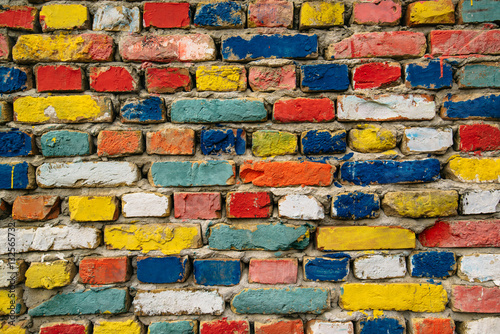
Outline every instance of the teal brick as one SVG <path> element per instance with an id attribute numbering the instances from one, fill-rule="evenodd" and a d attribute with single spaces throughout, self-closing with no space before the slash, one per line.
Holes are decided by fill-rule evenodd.
<path id="1" fill-rule="evenodd" d="M 151 167 L 149 173 L 149 179 L 152 185 L 158 187 L 185 186 L 183 187 L 198 186 L 231 185 L 235 183 L 235 166 L 233 161 L 228 161 L 221 160 L 217 161 L 178 161 L 154 162 Z"/>
<path id="2" fill-rule="evenodd" d="M 473 23 L 492 22 L 500 20 L 500 0 L 461 0 L 458 7 L 460 15 L 462 22 L 467 23 Z"/>
<path id="3" fill-rule="evenodd" d="M 482 63 L 480 64 L 473 64 L 465 65 L 461 70 L 459 82 L 459 86 L 465 88 L 485 88 L 489 87 L 494 88 L 500 88 L 500 64 L 496 63 Z M 500 1 L 499 4 L 500 7 Z"/>
<path id="4" fill-rule="evenodd" d="M 55 131 L 51 131 L 46 133 L 41 136 L 41 140 L 42 154 L 47 157 L 74 156 L 87 155 L 91 154 L 91 138 L 89 134 L 85 132 L 65 130 L 59 130 Z"/>
<path id="5" fill-rule="evenodd" d="M 196 321 L 189 321 L 185 320 L 183 321 L 173 321 L 157 322 L 151 323 L 148 328 L 148 334 L 197 334 L 197 325 Z"/>

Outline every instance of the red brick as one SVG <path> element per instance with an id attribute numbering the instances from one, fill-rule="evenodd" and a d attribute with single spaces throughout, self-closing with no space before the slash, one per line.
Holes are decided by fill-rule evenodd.
<path id="1" fill-rule="evenodd" d="M 415 318 L 411 320 L 412 332 L 414 334 L 455 334 L 455 325 L 453 319 L 445 318 Z"/>
<path id="2" fill-rule="evenodd" d="M 265 323 L 255 322 L 255 334 L 302 334 L 304 333 L 302 320 L 298 319 L 296 320 L 275 320 L 271 322 Z"/>
<path id="3" fill-rule="evenodd" d="M 251 259 L 249 265 L 249 283 L 274 284 L 295 284 L 297 280 L 298 262 L 294 257 L 289 259 Z"/>
<path id="4" fill-rule="evenodd" d="M 111 66 L 107 67 L 91 67 L 89 71 L 90 88 L 94 91 L 101 92 L 130 92 L 138 90 L 138 78 L 136 73 L 132 70 L 125 67 L 115 66 Z"/>
<path id="5" fill-rule="evenodd" d="M 87 319 L 86 321 L 82 321 L 63 323 L 50 323 L 41 325 L 40 330 L 40 334 L 89 334 L 89 322 Z"/>
<path id="6" fill-rule="evenodd" d="M 353 23 L 367 25 L 393 26 L 399 24 L 402 14 L 401 2 L 398 0 L 361 0 L 363 1 L 358 1 L 353 4 Z"/>
<path id="7" fill-rule="evenodd" d="M 493 151 L 500 150 L 500 129 L 498 125 L 480 124 L 471 124 L 469 125 L 460 125 L 458 132 L 458 140 L 457 142 L 459 150 L 464 152 L 489 151 Z"/>
<path id="8" fill-rule="evenodd" d="M 200 326 L 200 334 L 250 334 L 250 326 L 248 320 L 238 320 L 228 321 L 227 318 L 222 318 L 221 320 L 201 321 Z"/>
<path id="9" fill-rule="evenodd" d="M 12 209 L 12 216 L 14 220 L 29 221 L 43 221 L 53 219 L 58 217 L 60 212 L 60 201 L 59 196 L 43 195 L 35 195 L 31 196 L 19 196 L 14 201 Z"/>
<path id="10" fill-rule="evenodd" d="M 11 206 L 5 200 L 1 199 L 0 200 L 0 219 L 2 219 L 6 218 L 10 215 L 11 211 Z"/>
<path id="11" fill-rule="evenodd" d="M 186 219 L 216 219 L 221 217 L 221 197 L 220 193 L 174 193 L 174 212 L 175 218 Z"/>
<path id="12" fill-rule="evenodd" d="M 82 284 L 93 284 L 97 285 L 104 284 L 108 284 L 125 282 L 129 280 L 132 271 L 127 256 L 121 256 L 119 257 L 87 257 L 81 260 L 79 267 L 79 273 Z"/>
<path id="13" fill-rule="evenodd" d="M 248 4 L 248 27 L 282 27 L 293 28 L 293 3 L 288 1 L 280 0 L 259 0 Z"/>
<path id="14" fill-rule="evenodd" d="M 292 99 L 286 98 L 275 102 L 273 109 L 273 119 L 279 122 L 285 123 L 296 122 L 325 122 L 334 120 L 335 116 L 335 110 L 333 101 L 328 98 L 317 99 L 301 98 Z"/>
<path id="15" fill-rule="evenodd" d="M 295 65 L 287 65 L 280 67 L 252 66 L 249 70 L 249 85 L 253 91 L 264 91 L 287 90 L 294 90 L 296 87 L 296 74 Z"/>
<path id="16" fill-rule="evenodd" d="M 2 6 L 0 9 L 0 27 L 23 30 L 34 31 L 35 27 L 35 22 L 37 13 L 37 9 L 33 7 L 25 6 Z"/>
<path id="17" fill-rule="evenodd" d="M 97 144 L 97 152 L 98 156 L 119 156 L 142 153 L 143 151 L 142 132 L 138 130 L 136 131 L 122 131 L 104 130 L 99 133 Z"/>
<path id="18" fill-rule="evenodd" d="M 10 55 L 10 41 L 8 36 L 6 35 L 0 34 L 0 60 L 8 60 Z"/>
<path id="19" fill-rule="evenodd" d="M 192 87 L 192 83 L 188 68 L 176 68 L 170 67 L 168 68 L 146 68 L 146 89 L 151 93 L 174 93 L 180 91 L 191 91 Z"/>
<path id="20" fill-rule="evenodd" d="M 500 287 L 468 286 L 456 286 L 452 286 L 451 307 L 453 311 L 457 312 L 478 313 L 500 313 Z"/>
<path id="21" fill-rule="evenodd" d="M 270 193 L 266 192 L 231 192 L 227 194 L 226 203 L 226 214 L 228 218 L 269 218 L 272 213 L 273 207 Z"/>
<path id="22" fill-rule="evenodd" d="M 188 28 L 190 24 L 190 7 L 189 3 L 170 3 L 150 2 L 144 3 L 143 21 L 146 28 L 151 26 L 159 28 Z"/>
<path id="23" fill-rule="evenodd" d="M 383 88 L 401 83 L 401 67 L 399 63 L 395 62 L 386 62 L 382 63 L 376 62 L 378 63 L 369 63 L 354 67 L 353 76 L 353 83 L 354 89 L 360 89 Z"/>
<path id="24" fill-rule="evenodd" d="M 48 65 L 46 66 L 39 66 L 35 67 L 36 83 L 38 93 L 39 92 L 64 91 L 71 91 L 80 92 L 85 90 L 83 82 L 83 73 L 81 68 L 77 66 L 65 65 Z"/>
<path id="25" fill-rule="evenodd" d="M 424 230 L 419 236 L 419 240 L 424 247 L 441 247 L 445 248 L 458 247 L 500 247 L 500 220 L 484 220 L 480 221 L 438 221 L 432 226 Z"/>
<path id="26" fill-rule="evenodd" d="M 193 155 L 195 152 L 195 133 L 193 129 L 172 128 L 151 132 L 147 132 L 146 137 L 146 149 L 148 154 L 171 155 Z"/>
<path id="27" fill-rule="evenodd" d="M 439 56 L 481 54 L 485 55 L 488 54 L 495 55 L 500 54 L 500 30 L 435 30 L 430 32 L 430 48 L 432 56 Z"/>

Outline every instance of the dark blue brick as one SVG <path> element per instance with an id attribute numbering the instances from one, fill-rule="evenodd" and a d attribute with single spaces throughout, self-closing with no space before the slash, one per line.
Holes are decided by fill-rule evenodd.
<path id="1" fill-rule="evenodd" d="M 301 66 L 301 89 L 304 91 L 343 91 L 349 89 L 349 77 L 348 66 L 344 64 L 319 64 L 315 65 L 305 65 Z"/>
<path id="2" fill-rule="evenodd" d="M 345 152 L 347 144 L 346 143 L 346 131 L 342 130 L 334 132 L 333 133 L 327 130 L 310 130 L 302 133 L 301 137 L 301 141 L 302 153 L 307 155 L 312 154 L 325 154 L 340 153 Z"/>
<path id="3" fill-rule="evenodd" d="M 137 263 L 137 277 L 139 281 L 146 283 L 155 283 L 159 284 L 166 283 L 171 283 L 184 282 L 188 275 L 188 257 L 172 256 L 169 257 L 139 257 Z"/>
<path id="4" fill-rule="evenodd" d="M 427 64 L 410 64 L 406 65 L 406 84 L 408 88 L 416 88 L 439 89 L 449 87 L 451 87 L 453 83 L 453 73 L 451 65 L 447 63 L 436 60 L 435 61 L 431 61 Z"/>
<path id="5" fill-rule="evenodd" d="M 482 94 L 478 95 L 454 95 L 448 94 L 444 102 L 441 114 L 443 118 L 456 119 L 500 119 L 500 94 L 490 94 L 486 95 Z"/>
<path id="6" fill-rule="evenodd" d="M 239 284 L 241 275 L 241 267 L 240 260 L 224 259 L 201 259 L 199 260 L 194 260 L 193 265 L 193 271 L 195 283 L 197 284 L 209 286 L 220 285 L 224 285 L 226 286 Z"/>
<path id="7" fill-rule="evenodd" d="M 26 161 L 21 163 L 8 163 L 0 164 L 0 189 L 29 189 L 33 187 L 33 182 L 30 182 L 30 175 L 33 171 L 29 164 Z M 34 175 L 32 175 L 32 180 L 34 179 Z"/>
<path id="8" fill-rule="evenodd" d="M 241 155 L 245 153 L 246 145 L 246 135 L 244 130 L 240 129 L 235 130 L 229 129 L 217 130 L 201 130 L 200 143 L 202 153 L 206 155 L 213 155 L 223 153 L 236 154 Z"/>
<path id="9" fill-rule="evenodd" d="M 13 67 L 5 67 L 1 66 L 0 69 L 0 93 L 9 93 L 24 90 L 28 88 L 28 77 L 26 72 L 20 69 Z"/>
<path id="10" fill-rule="evenodd" d="M 0 156 L 4 157 L 25 156 L 29 155 L 33 153 L 33 141 L 32 136 L 23 132 L 19 131 L 10 131 L 8 132 L 0 132 Z"/>
<path id="11" fill-rule="evenodd" d="M 313 281 L 344 281 L 349 273 L 349 257 L 335 258 L 324 257 L 310 258 L 306 257 L 304 260 L 304 271 L 305 279 Z"/>
<path id="12" fill-rule="evenodd" d="M 165 119 L 165 111 L 162 99 L 158 97 L 150 97 L 150 98 L 135 100 L 137 101 L 126 102 L 121 109 L 121 115 L 124 122 L 137 123 L 154 123 L 163 122 Z"/>
<path id="13" fill-rule="evenodd" d="M 427 252 L 419 252 L 410 256 L 411 276 L 416 277 L 443 278 L 451 276 L 455 272 L 456 262 L 454 252 L 438 251 L 429 251 Z"/>
<path id="14" fill-rule="evenodd" d="M 360 328 L 361 326 L 360 334 L 404 334 L 405 330 L 404 326 L 397 319 L 391 318 L 375 318 L 377 319 L 363 320 L 360 323 Z"/>
<path id="15" fill-rule="evenodd" d="M 241 4 L 233 1 L 224 1 L 226 2 L 203 3 L 198 5 L 194 19 L 194 23 L 196 26 L 211 27 L 242 27 L 244 22 L 244 13 Z"/>
<path id="16" fill-rule="evenodd" d="M 375 218 L 379 216 L 380 204 L 378 196 L 379 195 L 359 192 L 355 192 L 351 193 L 346 193 L 337 195 L 332 198 L 332 217 L 342 219 L 351 219 L 353 220 L 369 218 Z"/>

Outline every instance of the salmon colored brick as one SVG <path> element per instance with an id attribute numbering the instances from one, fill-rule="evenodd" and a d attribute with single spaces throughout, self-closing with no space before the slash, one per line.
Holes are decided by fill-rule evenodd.
<path id="1" fill-rule="evenodd" d="M 59 196 L 45 195 L 35 195 L 31 196 L 20 196 L 15 199 L 12 208 L 12 218 L 16 220 L 27 221 L 43 221 L 53 219 L 58 217 L 60 212 L 60 200 Z"/>
<path id="2" fill-rule="evenodd" d="M 274 284 L 295 284 L 297 280 L 298 266 L 298 259 L 251 259 L 249 265 L 249 283 Z"/>
<path id="3" fill-rule="evenodd" d="M 186 219 L 216 219 L 221 217 L 221 197 L 220 193 L 174 193 L 174 212 L 175 218 Z"/>
<path id="4" fill-rule="evenodd" d="M 38 92 L 67 91 L 82 92 L 85 88 L 83 82 L 83 73 L 81 67 L 68 65 L 48 65 L 44 66 L 39 66 L 35 67 L 36 84 Z"/>
<path id="5" fill-rule="evenodd" d="M 146 150 L 148 154 L 169 155 L 193 155 L 195 152 L 195 132 L 191 129 L 172 128 L 168 129 L 165 129 L 153 132 L 146 132 Z"/>
<path id="6" fill-rule="evenodd" d="M 357 1 L 353 4 L 352 22 L 356 24 L 370 25 L 391 26 L 398 25 L 402 15 L 402 10 L 401 1 L 397 0 L 363 0 Z"/>
<path id="7" fill-rule="evenodd" d="M 146 68 L 146 89 L 151 93 L 174 93 L 180 91 L 191 91 L 192 87 L 192 82 L 188 68 L 177 68 L 169 67 L 167 68 Z"/>
<path id="8" fill-rule="evenodd" d="M 120 283 L 125 282 L 129 280 L 131 273 L 131 267 L 128 258 L 124 255 L 119 257 L 86 257 L 81 260 L 79 267 L 79 274 L 82 283 L 87 284 L 96 284 L 94 285 Z"/>
<path id="9" fill-rule="evenodd" d="M 134 154 L 138 154 L 143 152 L 142 133 L 141 131 L 119 131 L 105 130 L 98 133 L 97 152 L 98 156 L 118 156 Z"/>
<path id="10" fill-rule="evenodd" d="M 429 227 L 419 234 L 418 238 L 423 247 L 438 247 L 451 248 L 458 247 L 462 248 L 469 247 L 500 247 L 500 220 L 457 221 L 438 221 L 435 224 Z"/>
<path id="11" fill-rule="evenodd" d="M 268 218 L 272 215 L 273 206 L 270 193 L 266 192 L 231 192 L 227 194 L 226 201 L 226 216 L 229 218 Z"/>
<path id="12" fill-rule="evenodd" d="M 173 3 L 151 2 L 144 3 L 143 19 L 144 27 L 169 28 L 187 28 L 190 24 L 190 7 L 189 3 Z"/>
<path id="13" fill-rule="evenodd" d="M 8 60 L 10 55 L 10 41 L 8 36 L 6 35 L 0 34 L 0 60 Z"/>
<path id="14" fill-rule="evenodd" d="M 488 55 L 496 55 L 500 54 L 500 30 L 434 30 L 429 33 L 430 43 L 430 52 L 432 56 L 470 55 L 477 54 Z"/>
<path id="15" fill-rule="evenodd" d="M 283 123 L 298 122 L 322 122 L 333 121 L 335 117 L 335 110 L 333 101 L 328 98 L 317 99 L 309 98 L 298 98 L 294 99 L 282 99 L 275 102 L 273 109 L 273 120 Z"/>
<path id="16" fill-rule="evenodd" d="M 89 75 L 91 90 L 98 92 L 130 92 L 138 90 L 138 79 L 133 71 L 125 67 L 115 66 L 108 67 L 91 67 Z"/>
<path id="17" fill-rule="evenodd" d="M 451 307 L 455 312 L 478 313 L 500 313 L 500 287 L 469 286 L 456 285 L 452 286 L 451 299 Z"/>
<path id="18" fill-rule="evenodd" d="M 255 334 L 303 334 L 304 330 L 302 320 L 299 319 L 295 320 L 290 320 L 278 319 L 280 320 L 275 320 L 271 322 L 262 323 L 256 321 L 254 324 L 255 330 Z"/>

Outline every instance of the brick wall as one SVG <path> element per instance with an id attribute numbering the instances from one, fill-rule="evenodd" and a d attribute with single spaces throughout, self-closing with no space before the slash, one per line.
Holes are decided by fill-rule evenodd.
<path id="1" fill-rule="evenodd" d="M 0 6 L 0 261 L 0 333 L 25 333 L 273 334 L 376 334 L 496 334 L 500 325 L 500 185 L 500 28 L 500 4 L 498 0 L 451 1 L 347 0 L 343 2 L 270 0 L 205 2 L 62 1 L 16 0 Z"/>

